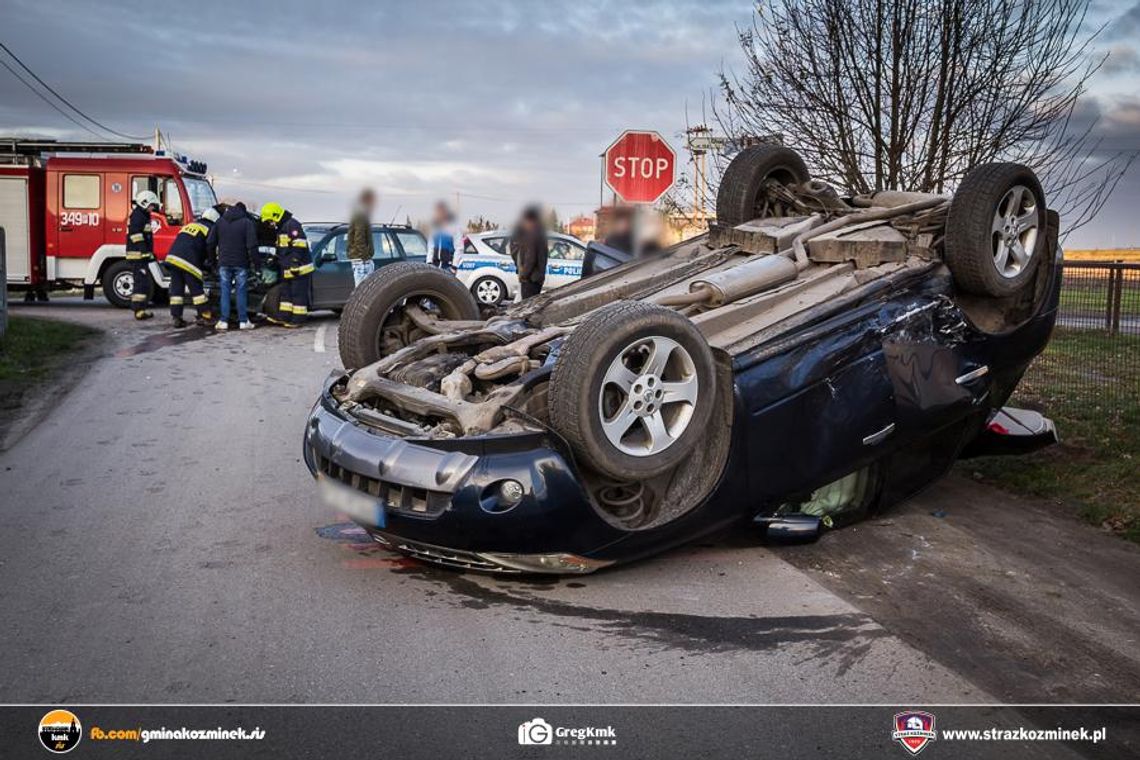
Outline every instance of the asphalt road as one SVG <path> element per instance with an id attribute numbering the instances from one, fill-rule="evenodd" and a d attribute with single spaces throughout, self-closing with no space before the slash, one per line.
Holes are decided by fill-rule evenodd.
<path id="1" fill-rule="evenodd" d="M 878 551 L 867 532 L 838 531 L 814 547 L 765 548 L 740 535 L 592 576 L 535 583 L 437 570 L 388 554 L 320 503 L 299 452 L 303 422 L 323 378 L 337 365 L 335 317 L 317 318 L 302 331 L 259 328 L 251 333 L 171 330 L 164 314 L 144 325 L 105 305 L 59 298 L 51 307 L 15 307 L 17 313 L 85 320 L 109 331 L 105 354 L 70 391 L 53 399 L 51 413 L 0 458 L 0 651 L 3 655 L 0 702 L 342 702 L 899 703 L 1052 701 L 1042 683 L 1023 684 L 1026 670 L 1048 682 L 1049 663 L 1004 662 L 995 651 L 978 667 L 975 647 L 987 645 L 970 629 L 960 638 L 918 625 L 892 594 L 908 580 L 890 568 L 917 561 L 886 524 L 897 557 Z M 944 618 L 971 618 L 985 606 L 985 594 L 954 596 L 926 577 L 930 595 L 941 595 Z M 1119 694 L 1113 702 L 1137 701 L 1136 645 L 1121 641 L 1125 677 L 1095 687 Z M 900 519 L 945 530 L 951 521 L 929 516 L 929 502 L 918 499 L 900 510 Z M 1119 541 L 1109 573 L 1140 569 L 1140 551 Z M 1138 590 L 1120 582 L 1111 588 L 1116 605 L 1136 616 Z M 885 575 L 857 584 L 861 551 Z M 1075 636 L 1098 636 L 1096 622 L 1067 621 Z M 1090 536 L 1090 556 L 1114 540 L 1071 522 Z"/>

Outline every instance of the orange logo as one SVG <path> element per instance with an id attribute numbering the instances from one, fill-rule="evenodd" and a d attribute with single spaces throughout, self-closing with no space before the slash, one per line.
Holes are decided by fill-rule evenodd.
<path id="1" fill-rule="evenodd" d="M 49 712 L 42 718 L 39 724 L 39 738 L 44 747 L 54 753 L 60 754 L 68 752 L 78 744 L 82 736 L 82 727 L 80 721 L 72 712 L 62 709 L 57 709 Z"/>

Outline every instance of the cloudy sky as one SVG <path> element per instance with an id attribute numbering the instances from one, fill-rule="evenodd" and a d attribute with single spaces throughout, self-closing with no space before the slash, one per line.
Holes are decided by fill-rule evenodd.
<path id="1" fill-rule="evenodd" d="M 100 1 L 0 0 L 0 39 L 51 85 L 92 116 L 120 132 L 147 135 L 157 122 L 179 149 L 209 163 L 220 194 L 240 196 L 254 205 L 277 199 L 309 221 L 343 218 L 350 197 L 367 183 L 381 190 L 381 216 L 423 218 L 434 198 L 458 194 L 463 217 L 479 214 L 507 223 L 523 202 L 539 199 L 555 206 L 563 217 L 593 210 L 599 197 L 599 154 L 623 128 L 657 128 L 677 145 L 688 116 L 695 121 L 720 67 L 740 65 L 734 25 L 750 23 L 751 0 L 445 0 L 277 2 L 116 3 Z M 1101 130 L 1111 147 L 1140 150 L 1140 3 L 1096 1 L 1095 16 L 1109 24 L 1101 44 L 1113 54 L 1099 78 L 1084 107 L 1101 115 Z M 74 138 L 89 137 L 0 68 L 0 132 Z M 1140 169 L 1130 175 L 1098 222 L 1075 235 L 1069 245 L 1140 246 Z"/>

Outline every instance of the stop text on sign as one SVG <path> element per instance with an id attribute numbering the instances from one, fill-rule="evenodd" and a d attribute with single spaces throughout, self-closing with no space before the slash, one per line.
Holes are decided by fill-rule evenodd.
<path id="1" fill-rule="evenodd" d="M 607 149 L 604 154 L 605 180 L 611 189 L 627 203 L 644 204 L 653 204 L 675 184 L 676 153 L 657 132 L 626 130 Z"/>
<path id="2" fill-rule="evenodd" d="M 631 156 L 617 156 L 613 158 L 614 170 L 614 177 L 619 179 L 628 176 L 650 179 L 658 179 L 672 174 L 672 163 L 666 158 L 654 158 Z"/>

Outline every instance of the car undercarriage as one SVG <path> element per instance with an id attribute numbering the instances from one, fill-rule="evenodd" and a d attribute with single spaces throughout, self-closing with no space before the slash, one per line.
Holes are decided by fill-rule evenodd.
<path id="1" fill-rule="evenodd" d="M 735 429 L 749 420 L 737 381 L 740 370 L 821 341 L 819 326 L 872 301 L 892 304 L 874 321 L 875 349 L 888 355 L 901 344 L 908 362 L 919 344 L 952 350 L 968 333 L 1001 335 L 1039 314 L 1051 277 L 1056 225 L 1032 172 L 1012 164 L 984 165 L 981 179 L 949 196 L 891 191 L 843 198 L 829 185 L 810 179 L 796 154 L 780 146 L 761 146 L 728 167 L 718 198 L 718 219 L 709 233 L 493 313 L 483 312 L 440 271 L 412 265 L 399 281 L 366 281 L 349 302 L 341 327 L 341 356 L 352 371 L 329 385 L 329 399 L 340 416 L 375 435 L 460 453 L 494 439 L 532 441 L 540 437 L 565 456 L 591 505 L 606 522 L 621 531 L 646 531 L 669 524 L 705 501 L 723 480 L 733 442 L 749 432 Z M 806 483 L 797 505 L 825 499 L 865 501 L 869 469 L 854 455 L 851 470 L 825 483 Z M 402 488 L 395 507 L 378 480 L 374 496 L 398 512 L 408 499 Z M 432 509 L 429 489 L 408 510 L 426 515 Z M 490 512 L 509 509 L 513 494 L 495 494 Z M 933 281 L 945 284 L 939 293 L 915 295 Z M 379 463 L 381 471 L 400 464 L 390 457 Z"/>

